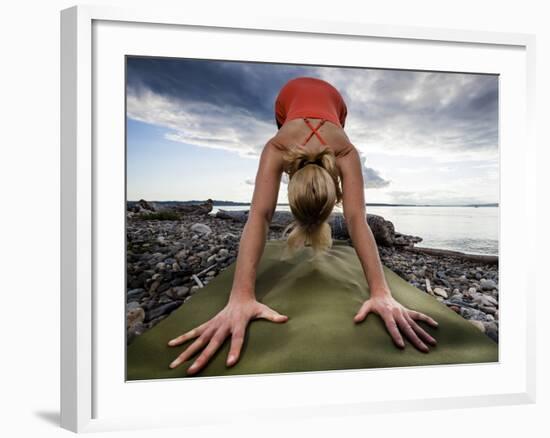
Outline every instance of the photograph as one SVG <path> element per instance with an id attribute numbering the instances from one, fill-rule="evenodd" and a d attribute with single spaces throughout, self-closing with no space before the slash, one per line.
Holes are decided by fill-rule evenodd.
<path id="1" fill-rule="evenodd" d="M 339 371 L 499 362 L 499 74 L 440 71 L 125 55 L 125 198 L 126 288 L 120 292 L 125 303 L 126 381 L 179 378 Z"/>

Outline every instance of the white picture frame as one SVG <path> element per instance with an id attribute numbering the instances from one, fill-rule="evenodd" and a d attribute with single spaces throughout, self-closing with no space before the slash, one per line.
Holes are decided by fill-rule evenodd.
<path id="1" fill-rule="evenodd" d="M 536 233 L 535 167 L 536 147 L 533 136 L 535 36 L 531 35 L 398 26 L 288 18 L 259 17 L 228 20 L 215 15 L 204 16 L 189 10 L 129 9 L 100 6 L 76 6 L 61 11 L 61 427 L 77 432 L 90 432 L 119 429 L 183 426 L 234 421 L 247 418 L 270 419 L 283 415 L 294 418 L 333 415 L 363 415 L 367 413 L 535 403 L 535 273 L 519 255 L 533 252 Z M 195 31 L 193 55 L 204 49 L 204 59 L 226 51 L 225 59 L 250 59 L 263 51 L 263 60 L 285 59 L 282 49 L 276 54 L 265 49 L 275 42 L 299 47 L 299 40 L 309 38 L 312 59 L 319 63 L 325 55 L 310 40 L 333 42 L 332 65 L 347 65 L 341 43 L 373 45 L 372 62 L 387 68 L 401 68 L 493 73 L 501 75 L 500 142 L 501 151 L 500 248 L 500 361 L 495 364 L 445 366 L 280 375 L 269 375 L 134 382 L 120 381 L 120 361 L 125 352 L 119 337 L 105 334 L 123 332 L 123 304 L 102 293 L 105 284 L 122 285 L 118 272 L 123 255 L 116 253 L 124 233 L 118 235 L 124 214 L 122 203 L 125 187 L 120 185 L 124 169 L 119 166 L 124 156 L 124 143 L 120 143 L 123 121 L 119 100 L 125 84 L 120 81 L 121 53 L 182 56 L 185 46 L 173 44 L 174 38 L 189 38 Z M 218 38 L 225 32 L 228 41 L 246 39 L 248 54 L 240 58 L 228 52 L 237 45 L 222 47 L 201 42 L 201 38 Z M 167 402 L 146 416 L 132 402 L 138 392 Z M 175 392 L 183 387 L 196 403 L 194 407 L 168 408 Z M 270 394 L 270 401 L 249 397 L 253 388 L 260 388 Z M 371 391 L 351 395 L 350 387 L 367 383 Z M 299 49 L 287 52 L 288 63 L 302 59 Z M 292 404 L 284 401 L 290 387 L 297 391 Z M 387 393 L 375 382 L 396 382 Z M 475 379 L 476 389 L 459 383 L 465 379 Z M 441 385 L 452 375 L 459 384 Z M 521 239 L 512 231 L 522 223 Z M 230 404 L 225 401 L 227 394 L 235 394 Z M 108 364 L 105 360 L 110 355 L 115 358 Z M 211 399 L 218 393 L 219 403 Z M 513 297 L 514 313 L 510 311 Z"/>

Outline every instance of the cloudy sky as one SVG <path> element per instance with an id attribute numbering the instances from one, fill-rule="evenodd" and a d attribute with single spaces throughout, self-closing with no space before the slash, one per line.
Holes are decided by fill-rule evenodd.
<path id="1" fill-rule="evenodd" d="M 294 65 L 197 60 L 129 57 L 127 63 L 127 199 L 168 200 L 215 199 L 250 202 L 260 153 L 267 140 L 277 132 L 274 114 L 274 103 L 279 90 L 289 79 L 299 76 L 318 77 L 331 83 L 341 92 L 348 108 L 345 130 L 362 156 L 366 202 L 400 203 L 459 204 L 498 202 L 498 77 L 489 75 L 352 68 L 317 67 Z M 280 186 L 279 203 L 287 203 L 286 184 Z"/>

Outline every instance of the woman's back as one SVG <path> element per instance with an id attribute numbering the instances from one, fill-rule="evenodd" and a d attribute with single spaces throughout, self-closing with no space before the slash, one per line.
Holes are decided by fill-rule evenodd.
<path id="1" fill-rule="evenodd" d="M 271 141 L 281 152 L 288 151 L 294 148 L 301 147 L 311 151 L 320 151 L 324 146 L 319 138 L 302 118 L 298 118 L 290 120 L 283 124 Z M 339 127 L 329 121 L 325 121 L 316 131 L 329 148 L 334 152 L 336 158 L 340 158 L 349 152 L 354 146 L 350 141 L 343 128 Z M 323 119 L 307 118 L 315 130 Z M 307 140 L 306 145 L 302 144 Z"/>

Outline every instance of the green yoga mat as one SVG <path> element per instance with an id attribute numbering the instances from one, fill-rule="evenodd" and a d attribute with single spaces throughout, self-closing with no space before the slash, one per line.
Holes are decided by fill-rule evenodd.
<path id="1" fill-rule="evenodd" d="M 250 321 L 239 362 L 232 367 L 225 366 L 230 344 L 229 337 L 202 371 L 188 377 L 185 372 L 196 356 L 173 370 L 168 366 L 192 341 L 176 347 L 169 347 L 166 342 L 208 320 L 225 306 L 230 292 L 236 263 L 228 267 L 164 320 L 135 339 L 127 348 L 127 380 L 133 380 L 272 373 L 469 363 L 498 362 L 498 345 L 470 323 L 431 296 L 412 286 L 384 265 L 384 272 L 393 296 L 406 307 L 427 314 L 440 323 L 436 329 L 421 321 L 420 323 L 439 343 L 427 353 L 421 352 L 405 339 L 406 346 L 403 350 L 395 346 L 382 320 L 377 314 L 372 313 L 361 323 L 357 324 L 352 320 L 362 303 L 369 297 L 369 288 L 355 250 L 342 240 L 333 240 L 333 247 L 326 253 L 314 258 L 312 247 L 305 247 L 288 260 L 280 260 L 284 245 L 283 241 L 268 240 L 257 270 L 256 295 L 259 301 L 290 318 L 284 323 L 276 323 L 261 319 Z"/>

